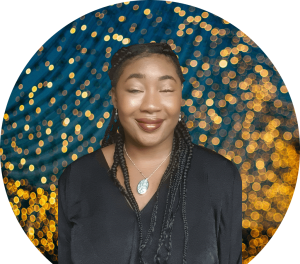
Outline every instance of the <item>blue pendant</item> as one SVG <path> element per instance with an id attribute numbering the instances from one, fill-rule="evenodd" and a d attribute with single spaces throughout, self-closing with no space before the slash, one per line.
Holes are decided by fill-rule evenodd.
<path id="1" fill-rule="evenodd" d="M 147 179 L 144 179 L 140 181 L 137 187 L 137 191 L 139 194 L 143 194 L 146 193 L 147 190 L 149 186 L 149 183 Z"/>

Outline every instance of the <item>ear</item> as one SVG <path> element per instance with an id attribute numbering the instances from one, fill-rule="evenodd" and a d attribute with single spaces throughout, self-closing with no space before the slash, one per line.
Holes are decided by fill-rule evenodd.
<path id="1" fill-rule="evenodd" d="M 116 91 L 115 87 L 112 87 L 111 90 L 111 96 L 112 102 L 114 106 L 114 108 L 117 108 L 118 110 L 117 104 L 117 100 Z"/>

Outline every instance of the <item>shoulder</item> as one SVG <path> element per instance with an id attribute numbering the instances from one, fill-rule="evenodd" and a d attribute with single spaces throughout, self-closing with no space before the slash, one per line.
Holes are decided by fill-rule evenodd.
<path id="1" fill-rule="evenodd" d="M 90 153 L 88 153 L 78 158 L 72 162 L 69 166 L 71 166 L 71 170 L 73 173 L 77 169 L 81 167 L 85 167 L 89 166 L 94 162 L 94 158 L 95 154 L 98 150 L 95 151 Z"/>
<path id="2" fill-rule="evenodd" d="M 90 180 L 90 178 L 95 177 L 95 175 L 99 174 L 101 169 L 106 170 L 105 161 L 103 160 L 103 156 L 109 156 L 109 154 L 103 154 L 111 148 L 109 146 L 102 149 L 100 148 L 90 153 L 88 153 L 78 158 L 65 167 L 65 168 L 60 176 L 59 181 L 67 184 L 71 184 L 71 182 L 75 182 L 80 183 L 83 181 Z"/>
<path id="3" fill-rule="evenodd" d="M 198 171 L 200 171 L 207 175 L 209 181 L 213 183 L 213 182 L 221 184 L 227 184 L 233 181 L 237 174 L 238 174 L 238 170 L 235 164 L 220 154 L 212 150 L 199 145 L 194 144 L 193 151 L 193 155 L 192 160 L 191 167 L 193 167 Z"/>
<path id="4" fill-rule="evenodd" d="M 94 153 L 89 153 L 80 157 L 66 166 L 61 174 L 59 178 L 59 186 L 65 185 L 69 185 L 74 179 L 79 179 L 79 177 L 85 174 L 83 172 L 84 168 L 88 168 L 92 165 L 94 158 L 93 159 Z"/>
<path id="5" fill-rule="evenodd" d="M 193 158 L 197 159 L 199 162 L 200 160 L 208 166 L 207 167 L 210 165 L 213 165 L 219 167 L 227 168 L 231 168 L 235 167 L 234 163 L 226 158 L 222 155 L 213 150 L 212 150 L 200 145 L 192 144 L 194 145 L 193 150 Z"/>
<path id="6" fill-rule="evenodd" d="M 109 167 L 110 169 L 112 165 L 114 160 L 113 156 L 114 156 L 115 147 L 115 143 L 112 144 L 102 148 L 101 147 L 103 155 Z"/>
<path id="7" fill-rule="evenodd" d="M 77 170 L 75 169 L 83 168 L 81 167 L 87 168 L 87 166 L 91 166 L 97 163 L 98 166 L 97 160 L 99 156 L 102 156 L 101 152 L 102 152 L 104 157 L 108 163 L 109 164 L 113 162 L 113 158 L 115 146 L 115 144 L 111 144 L 111 145 L 102 148 L 102 147 L 90 153 L 84 155 L 80 157 L 67 166 L 70 166 L 71 164 L 72 170 L 73 171 Z"/>

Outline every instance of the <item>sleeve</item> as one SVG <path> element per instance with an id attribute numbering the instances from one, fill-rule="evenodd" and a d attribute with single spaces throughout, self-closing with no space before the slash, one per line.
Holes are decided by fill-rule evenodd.
<path id="1" fill-rule="evenodd" d="M 71 255 L 71 249 L 70 245 L 71 237 L 71 233 L 72 223 L 68 220 L 67 215 L 67 197 L 68 181 L 70 173 L 70 165 L 65 168 L 65 170 L 61 175 L 58 182 L 58 263 L 63 264 L 72 264 Z"/>
<path id="2" fill-rule="evenodd" d="M 218 242 L 219 254 L 219 258 L 220 264 L 242 264 L 242 182 L 241 177 L 238 170 L 236 166 L 232 163 L 233 169 L 229 171 L 233 174 L 233 182 L 230 183 L 231 188 L 228 188 L 225 195 L 222 200 L 220 220 L 219 233 Z"/>

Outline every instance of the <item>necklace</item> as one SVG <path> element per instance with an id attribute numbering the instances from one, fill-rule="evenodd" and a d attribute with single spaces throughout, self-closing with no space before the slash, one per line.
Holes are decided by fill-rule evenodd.
<path id="1" fill-rule="evenodd" d="M 140 173 L 144 178 L 144 179 L 139 182 L 137 186 L 137 192 L 140 194 L 144 194 L 148 190 L 149 184 L 148 180 L 156 171 L 163 163 L 168 157 L 171 153 L 171 151 L 168 155 L 160 164 L 148 177 L 145 177 L 144 175 L 137 167 L 128 154 L 126 150 L 125 143 L 124 145 L 124 149 L 126 154 L 130 160 Z"/>

